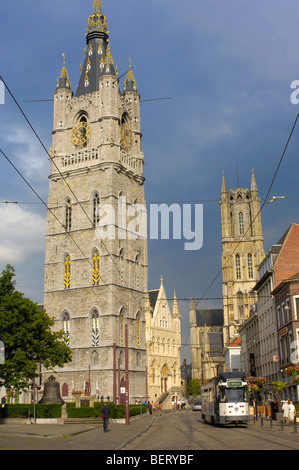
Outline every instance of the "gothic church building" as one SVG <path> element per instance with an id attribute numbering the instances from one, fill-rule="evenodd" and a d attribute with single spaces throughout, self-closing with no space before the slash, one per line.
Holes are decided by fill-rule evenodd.
<path id="1" fill-rule="evenodd" d="M 116 66 L 111 51 L 106 17 L 103 13 L 101 0 L 94 0 L 93 11 L 89 18 L 84 61 L 78 86 L 73 93 L 66 66 L 64 61 L 54 94 L 54 113 L 47 221 L 45 263 L 44 307 L 49 315 L 55 319 L 55 330 L 64 330 L 65 337 L 73 353 L 73 361 L 56 370 L 63 397 L 67 402 L 75 392 L 112 399 L 122 388 L 118 386 L 124 383 L 126 359 L 129 373 L 129 401 L 133 402 L 146 394 L 146 356 L 144 307 L 147 297 L 147 285 L 148 267 L 146 237 L 132 218 L 138 205 L 145 208 L 143 167 L 144 157 L 141 146 L 140 111 L 140 97 L 132 70 L 130 66 L 121 92 Z M 121 403 L 125 397 L 119 396 Z M 50 370 L 44 377 L 52 374 Z"/>

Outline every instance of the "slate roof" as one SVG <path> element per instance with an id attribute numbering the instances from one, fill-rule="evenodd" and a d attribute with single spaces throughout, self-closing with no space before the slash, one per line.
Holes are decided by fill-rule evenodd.
<path id="1" fill-rule="evenodd" d="M 223 326 L 224 322 L 223 313 L 223 309 L 208 309 L 206 310 L 196 310 L 196 320 L 197 326 L 205 326 L 203 325 L 212 326 Z"/>

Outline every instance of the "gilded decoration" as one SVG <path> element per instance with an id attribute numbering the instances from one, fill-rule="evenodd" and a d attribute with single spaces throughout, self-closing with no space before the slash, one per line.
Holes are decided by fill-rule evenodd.
<path id="1" fill-rule="evenodd" d="M 124 122 L 121 127 L 121 147 L 127 150 L 128 149 L 129 149 L 132 147 L 133 141 L 132 133 L 127 122 Z"/>

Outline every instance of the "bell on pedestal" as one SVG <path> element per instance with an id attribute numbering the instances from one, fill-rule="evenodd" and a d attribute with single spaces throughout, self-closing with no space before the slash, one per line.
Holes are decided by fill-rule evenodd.
<path id="1" fill-rule="evenodd" d="M 44 383 L 44 392 L 42 397 L 39 403 L 48 404 L 64 403 L 64 401 L 61 396 L 60 393 L 59 384 L 56 380 L 54 376 L 50 376 L 48 380 Z"/>

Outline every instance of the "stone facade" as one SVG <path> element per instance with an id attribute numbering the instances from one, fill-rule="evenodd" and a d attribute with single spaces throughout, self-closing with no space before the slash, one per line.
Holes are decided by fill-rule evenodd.
<path id="1" fill-rule="evenodd" d="M 180 352 L 181 346 L 181 319 L 175 292 L 173 300 L 172 311 L 170 309 L 164 287 L 162 276 L 159 290 L 148 291 L 148 299 L 145 311 L 146 321 L 146 342 L 148 353 L 148 392 L 149 400 L 157 403 L 169 396 L 168 404 L 171 406 L 171 398 L 175 397 L 181 398 L 183 390 L 181 386 Z"/>
<path id="2" fill-rule="evenodd" d="M 192 374 L 192 379 L 198 379 L 201 383 L 205 382 L 214 377 L 224 368 L 223 341 L 223 309 L 214 309 L 198 310 L 193 299 L 191 299 L 189 311 L 189 322 L 190 332 L 191 352 Z"/>
<path id="3" fill-rule="evenodd" d="M 116 388 L 121 402 L 119 387 L 125 376 L 125 332 L 127 324 L 129 368 L 129 397 L 131 402 L 146 394 L 146 353 L 144 304 L 146 300 L 148 268 L 146 232 L 140 228 L 142 218 L 139 213 L 145 207 L 143 170 L 144 156 L 141 147 L 140 108 L 140 98 L 131 68 L 126 78 L 123 92 L 121 92 L 110 49 L 107 30 L 107 21 L 102 12 L 101 2 L 94 2 L 94 11 L 88 21 L 87 48 L 77 94 L 73 94 L 66 67 L 64 63 L 54 94 L 54 114 L 52 148 L 50 153 L 51 169 L 49 185 L 45 262 L 44 305 L 48 314 L 55 319 L 55 330 L 64 329 L 66 339 L 73 352 L 73 361 L 57 371 L 57 379 L 61 385 L 65 400 L 71 400 L 73 391 L 81 391 L 85 394 L 112 398 Z"/>
<path id="4" fill-rule="evenodd" d="M 228 346 L 237 333 L 239 327 L 249 316 L 251 308 L 256 302 L 256 293 L 252 290 L 258 279 L 257 269 L 264 257 L 262 227 L 260 211 L 260 201 L 254 173 L 252 170 L 250 190 L 242 188 L 228 190 L 225 178 L 223 173 L 220 204 L 221 214 L 222 244 L 222 276 L 223 304 L 224 324 L 223 328 L 224 346 Z"/>

